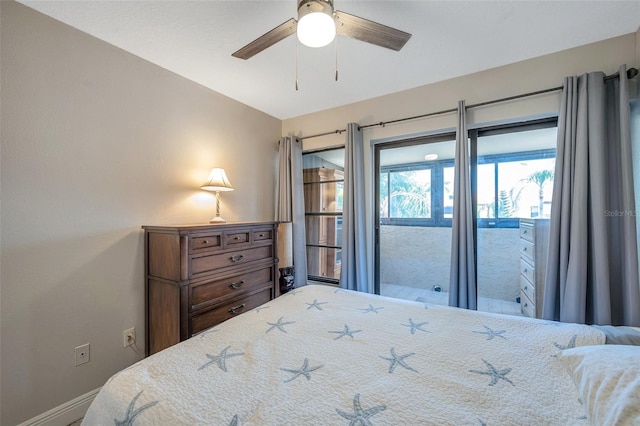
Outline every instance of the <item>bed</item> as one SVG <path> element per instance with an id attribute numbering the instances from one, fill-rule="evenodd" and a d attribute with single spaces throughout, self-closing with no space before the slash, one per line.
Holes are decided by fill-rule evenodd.
<path id="1" fill-rule="evenodd" d="M 83 425 L 129 424 L 142 425 L 441 425 L 587 424 L 597 421 L 593 413 L 593 396 L 580 387 L 580 367 L 584 371 L 585 357 L 578 351 L 605 347 L 605 333 L 594 327 L 485 313 L 388 298 L 317 285 L 309 285 L 293 291 L 141 361 L 114 375 L 101 389 L 84 417 Z M 622 412 L 608 420 L 640 423 L 634 413 L 635 395 L 627 395 Z M 638 361 L 638 353 L 630 353 L 628 359 Z"/>

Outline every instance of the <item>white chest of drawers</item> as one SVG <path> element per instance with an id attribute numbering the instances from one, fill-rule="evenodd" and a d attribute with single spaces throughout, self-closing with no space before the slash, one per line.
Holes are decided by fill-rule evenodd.
<path id="1" fill-rule="evenodd" d="M 544 287 L 548 247 L 549 219 L 520 219 L 519 230 L 520 228 L 520 286 L 521 308 L 522 313 L 527 316 L 540 318 Z"/>

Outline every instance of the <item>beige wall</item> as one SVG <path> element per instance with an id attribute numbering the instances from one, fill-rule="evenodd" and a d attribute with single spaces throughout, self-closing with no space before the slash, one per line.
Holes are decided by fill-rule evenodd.
<path id="1" fill-rule="evenodd" d="M 629 67 L 640 67 L 640 30 L 635 33 L 513 64 L 360 102 L 283 121 L 282 134 L 303 137 L 346 128 L 347 122 L 355 122 L 364 125 L 456 108 L 458 100 L 464 99 L 468 105 L 530 92 L 561 86 L 565 76 L 599 70 L 609 74 L 617 72 L 619 66 L 624 63 Z M 365 164 L 367 200 L 367 226 L 370 276 L 373 276 L 372 195 L 371 183 L 373 179 L 371 167 L 372 143 L 456 127 L 456 114 L 446 114 L 425 119 L 420 119 L 385 126 L 368 128 L 363 131 L 365 156 L 369 161 Z M 547 94 L 468 110 L 468 121 L 470 125 L 498 120 L 507 120 L 542 114 L 557 114 L 560 96 L 559 92 Z M 308 150 L 344 144 L 344 135 L 332 135 L 303 140 L 303 149 Z"/>
<path id="2" fill-rule="evenodd" d="M 207 89 L 14 2 L 1 1 L 1 186 L 2 200 L 1 223 L 1 385 L 2 399 L 0 424 L 9 425 L 24 421 L 101 386 L 109 376 L 142 357 L 122 345 L 122 331 L 135 325 L 140 349 L 144 351 L 143 246 L 140 225 L 207 222 L 214 214 L 214 195 L 198 189 L 213 166 L 223 166 L 236 190 L 222 194 L 222 215 L 229 220 L 272 220 L 278 140 L 282 122 Z M 74 347 L 91 343 L 91 363 L 74 367 Z"/>

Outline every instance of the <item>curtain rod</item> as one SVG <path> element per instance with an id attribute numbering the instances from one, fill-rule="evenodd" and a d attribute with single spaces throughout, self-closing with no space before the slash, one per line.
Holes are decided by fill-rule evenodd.
<path id="1" fill-rule="evenodd" d="M 503 98 L 487 101 L 469 105 L 466 106 L 467 109 L 489 105 L 527 97 L 535 96 L 562 90 L 564 86 L 559 86 L 551 88 Z M 383 121 L 375 123 L 359 126 L 360 129 L 375 127 L 383 127 L 389 124 L 391 124 L 439 115 L 456 112 L 458 108 L 453 108 L 444 110 L 387 121 Z M 298 138 L 297 139 L 302 140 L 335 134 L 341 134 L 347 130 L 345 129 L 339 129 L 333 131 L 316 134 Z M 638 69 L 634 68 L 627 69 L 627 78 L 632 79 L 638 75 Z M 609 76 L 605 76 L 604 81 L 619 78 L 619 73 L 617 72 Z"/>

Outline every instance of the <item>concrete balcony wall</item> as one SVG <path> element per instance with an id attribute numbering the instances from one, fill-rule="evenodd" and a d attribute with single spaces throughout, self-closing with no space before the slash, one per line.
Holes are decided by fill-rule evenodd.
<path id="1" fill-rule="evenodd" d="M 448 292 L 449 284 L 451 249 L 451 228 L 400 226 L 382 225 L 380 229 L 380 264 L 381 284 L 392 284 L 432 290 L 434 286 L 440 286 L 443 292 Z M 514 301 L 519 293 L 519 278 L 520 274 L 519 263 L 519 230 L 512 228 L 483 228 L 478 230 L 478 296 L 496 299 Z"/>

